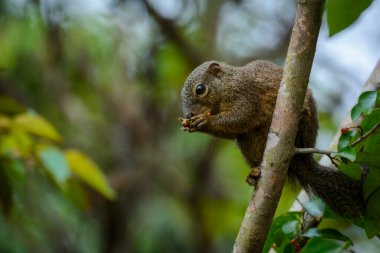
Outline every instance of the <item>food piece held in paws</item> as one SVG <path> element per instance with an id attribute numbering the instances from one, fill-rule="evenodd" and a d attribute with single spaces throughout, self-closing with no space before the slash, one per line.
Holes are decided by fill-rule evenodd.
<path id="1" fill-rule="evenodd" d="M 191 119 L 182 118 L 178 118 L 178 119 L 181 123 L 183 131 L 184 130 L 186 130 L 190 128 L 191 123 Z"/>

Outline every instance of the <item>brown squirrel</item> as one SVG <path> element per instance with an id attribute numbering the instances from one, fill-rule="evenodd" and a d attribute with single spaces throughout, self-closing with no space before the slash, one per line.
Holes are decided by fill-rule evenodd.
<path id="1" fill-rule="evenodd" d="M 251 168 L 257 168 L 261 162 L 270 126 L 283 71 L 279 66 L 269 62 L 258 60 L 241 67 L 234 67 L 222 62 L 212 61 L 205 62 L 199 66 L 190 74 L 185 83 L 181 93 L 184 118 L 181 122 L 185 131 L 192 132 L 199 131 L 223 138 L 235 140 L 246 160 Z M 345 217 L 356 217 L 362 214 L 364 207 L 362 188 L 362 182 L 355 180 L 336 169 L 323 166 L 316 162 L 311 154 L 297 154 L 292 159 L 288 172 L 289 180 L 296 180 L 309 192 L 316 194 L 333 210 L 338 214 Z M 315 146 L 318 127 L 318 122 L 316 104 L 309 89 L 304 100 L 303 112 L 300 118 L 298 131 L 294 147 L 303 148 L 310 148 Z"/>

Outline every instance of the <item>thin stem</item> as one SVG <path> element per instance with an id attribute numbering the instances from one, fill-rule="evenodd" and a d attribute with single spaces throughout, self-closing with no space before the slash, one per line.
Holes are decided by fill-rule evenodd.
<path id="1" fill-rule="evenodd" d="M 336 153 L 334 151 L 324 150 L 323 150 L 316 148 L 295 148 L 295 153 L 293 154 L 307 154 L 316 153 L 320 154 L 331 155 L 332 153 Z"/>
<path id="2" fill-rule="evenodd" d="M 368 132 L 361 137 L 351 144 L 352 148 L 353 147 L 359 143 L 363 141 L 377 129 L 380 127 L 380 122 L 378 122 L 375 126 L 371 128 Z"/>
<path id="3" fill-rule="evenodd" d="M 335 159 L 337 158 L 332 156 L 332 154 L 338 152 L 333 151 L 317 149 L 318 148 L 295 148 L 295 150 L 294 154 L 311 154 L 315 153 L 322 154 L 326 155 L 330 160 L 332 164 L 333 164 L 336 166 L 338 165 Z"/>
<path id="4" fill-rule="evenodd" d="M 336 152 L 327 150 L 323 150 L 315 148 L 295 148 L 294 154 L 311 154 L 313 153 L 324 154 L 329 156 L 333 153 L 337 153 Z M 352 143 L 350 146 L 353 147 L 363 141 L 375 131 L 380 127 L 380 122 L 378 122 L 375 126 L 371 128 L 368 132 Z"/>

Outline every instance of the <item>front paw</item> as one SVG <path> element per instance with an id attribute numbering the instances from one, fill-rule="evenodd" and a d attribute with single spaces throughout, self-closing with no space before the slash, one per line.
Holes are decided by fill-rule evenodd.
<path id="1" fill-rule="evenodd" d="M 190 119 L 190 126 L 188 130 L 190 132 L 192 132 L 199 131 L 205 128 L 209 122 L 211 114 L 208 112 L 209 113 L 205 113 L 194 116 Z"/>
<path id="2" fill-rule="evenodd" d="M 257 186 L 257 184 L 261 176 L 261 173 L 259 165 L 258 167 L 251 168 L 251 170 L 246 179 L 246 181 L 249 185 L 253 186 Z"/>

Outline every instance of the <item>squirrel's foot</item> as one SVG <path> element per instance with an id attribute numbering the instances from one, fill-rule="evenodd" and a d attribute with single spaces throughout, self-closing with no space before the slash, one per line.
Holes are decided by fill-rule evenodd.
<path id="1" fill-rule="evenodd" d="M 254 186 L 256 186 L 261 175 L 260 167 L 255 167 L 253 168 L 252 168 L 246 179 L 246 181 L 249 185 Z"/>
<path id="2" fill-rule="evenodd" d="M 202 129 L 207 125 L 211 115 L 210 113 L 205 113 L 201 114 L 194 116 L 190 118 L 190 126 L 188 130 L 190 132 L 198 131 Z"/>

